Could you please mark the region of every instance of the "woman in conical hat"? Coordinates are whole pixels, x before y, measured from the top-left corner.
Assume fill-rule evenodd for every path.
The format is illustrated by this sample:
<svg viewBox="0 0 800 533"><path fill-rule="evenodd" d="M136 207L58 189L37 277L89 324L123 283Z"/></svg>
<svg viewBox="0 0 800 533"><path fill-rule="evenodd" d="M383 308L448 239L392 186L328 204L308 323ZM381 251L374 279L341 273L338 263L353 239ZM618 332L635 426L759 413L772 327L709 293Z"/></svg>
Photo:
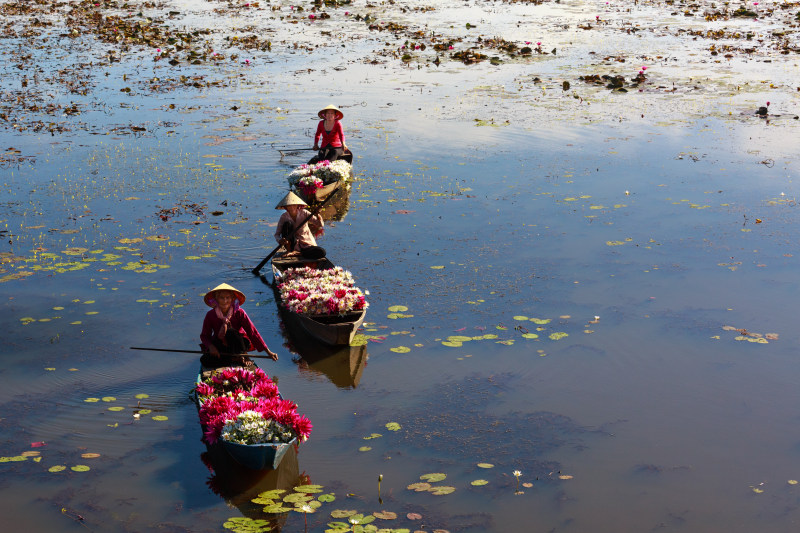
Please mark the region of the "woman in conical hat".
<svg viewBox="0 0 800 533"><path fill-rule="evenodd" d="M322 119L318 124L314 139L314 144L313 149L318 150L317 161L321 161L326 160L333 161L343 156L348 151L345 141L345 137L342 126L340 121L343 117L343 113L333 105L329 105L318 112L318 116Z"/></svg>
<svg viewBox="0 0 800 533"><path fill-rule="evenodd" d="M309 259L318 259L325 257L326 251L317 245L315 236L321 236L324 231L324 221L318 213L309 218L310 212L304 208L309 206L294 193L290 192L277 204L276 209L285 209L278 222L275 237L276 241L284 247L287 256L300 255Z"/></svg>
<svg viewBox="0 0 800 533"><path fill-rule="evenodd" d="M264 351L274 360L278 360L278 355L270 350L265 343L247 314L240 306L245 302L245 294L226 283L222 283L204 295L204 301L211 309L205 316L201 336L202 345L207 352L201 358L201 364L206 367L234 366L246 363L249 359L242 357L223 356L222 353L231 354L242 354L253 350Z"/></svg>

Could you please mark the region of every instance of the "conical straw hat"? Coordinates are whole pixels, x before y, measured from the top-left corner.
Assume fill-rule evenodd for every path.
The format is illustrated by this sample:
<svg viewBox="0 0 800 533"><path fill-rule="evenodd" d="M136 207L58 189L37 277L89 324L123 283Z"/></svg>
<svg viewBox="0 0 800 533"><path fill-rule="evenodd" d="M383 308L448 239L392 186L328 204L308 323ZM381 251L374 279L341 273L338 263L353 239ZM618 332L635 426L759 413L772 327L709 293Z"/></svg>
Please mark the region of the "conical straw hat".
<svg viewBox="0 0 800 533"><path fill-rule="evenodd" d="M289 192L278 204L275 209L281 209L287 206L292 205L298 205L306 207L309 206L304 201L292 192Z"/></svg>
<svg viewBox="0 0 800 533"><path fill-rule="evenodd" d="M245 301L245 295L240 291L239 291L232 286L226 283L222 283L213 289L208 292L204 297L204 302L210 307L215 307L215 305L211 303L211 299L214 298L217 291L226 290L232 292L241 306Z"/></svg>
<svg viewBox="0 0 800 533"><path fill-rule="evenodd" d="M332 105L329 105L324 108L318 112L318 114L319 118L324 119L324 115L325 111L330 110L334 110L336 113L336 120L340 120L343 118L343 114L341 110L339 110L336 106Z"/></svg>

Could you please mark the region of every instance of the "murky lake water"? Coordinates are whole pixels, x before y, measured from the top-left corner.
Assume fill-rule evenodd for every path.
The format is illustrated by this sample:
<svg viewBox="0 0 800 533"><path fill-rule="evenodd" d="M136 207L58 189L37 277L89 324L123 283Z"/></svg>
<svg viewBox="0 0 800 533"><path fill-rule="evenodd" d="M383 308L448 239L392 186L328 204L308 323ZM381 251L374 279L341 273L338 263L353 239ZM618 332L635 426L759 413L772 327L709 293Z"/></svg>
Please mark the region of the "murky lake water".
<svg viewBox="0 0 800 533"><path fill-rule="evenodd" d="M152 13L182 12L168 24L220 28L208 38L226 59L194 65L152 62L153 50L133 46L112 64L98 60L117 47L97 43L88 31L81 38L8 36L3 39L3 189L0 198L0 292L5 345L0 373L0 478L6 522L26 531L219 531L229 517L269 518L282 531L324 531L333 510L392 511L398 519L377 519L378 527L426 531L792 531L800 515L800 412L796 320L798 122L797 53L778 54L776 28L791 48L797 32L778 15L798 10L785 4L762 4L763 20L686 18L686 5L603 3L468 3L423 11L424 3L328 8L333 18L314 22L290 8L176 1L155 7ZM316 110L332 102L341 107L357 175L340 221L330 221L320 244L370 292L364 347L323 351L283 331L271 289L249 271L269 252L287 173L305 156L282 159L273 145L310 145ZM246 309L281 360L261 365L315 425L312 436L274 472L256 476L207 453L190 394L198 360L190 355L129 350L131 346L194 349L205 310L201 295L224 280L247 294ZM353 16L367 14L448 36L458 52L479 35L542 46L549 54L470 65L444 59L436 68L432 41L404 65L408 33L371 30ZM266 515L250 500L263 491L311 482L337 495L314 514ZM222 39L249 25L268 27L273 50L231 56ZM623 74L628 82L645 65L648 81L623 93L583 82L577 76ZM735 40L731 58L708 53L715 41L686 32L724 29L757 34ZM454 493L441 495L408 490L423 474L442 472ZM219 86L187 87L180 75L219 82ZM104 3L102 13L126 13L130 8ZM408 306L405 318L389 318L394 305ZM482 337L448 347L448 337ZM768 120L753 113L770 100ZM74 103L81 113L63 114Z"/></svg>

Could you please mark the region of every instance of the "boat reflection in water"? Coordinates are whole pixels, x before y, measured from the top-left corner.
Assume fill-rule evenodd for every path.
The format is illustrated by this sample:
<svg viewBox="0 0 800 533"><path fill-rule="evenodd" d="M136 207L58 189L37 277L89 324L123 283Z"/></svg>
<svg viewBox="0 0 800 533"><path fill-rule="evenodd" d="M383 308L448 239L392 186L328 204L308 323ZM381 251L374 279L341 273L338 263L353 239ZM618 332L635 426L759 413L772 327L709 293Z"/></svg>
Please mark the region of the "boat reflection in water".
<svg viewBox="0 0 800 533"><path fill-rule="evenodd" d="M301 475L299 470L297 445L293 445L288 450L277 468L273 470L252 470L239 465L221 446L208 446L207 451L201 454L201 459L211 473L206 483L213 492L223 498L229 505L237 507L243 516L255 519L264 519L269 521L273 531L279 531L285 524L288 514L267 514L263 512L264 505L251 502L263 492L282 488L290 494L295 486L310 484L310 480L304 471Z"/></svg>
<svg viewBox="0 0 800 533"><path fill-rule="evenodd" d="M283 325L283 333L286 340L284 347L294 354L293 360L298 366L298 370L312 378L316 376L324 376L332 382L336 387L344 389L352 389L358 386L368 359L366 345L354 346L331 346L316 341L305 332L289 325L284 320Z"/></svg>

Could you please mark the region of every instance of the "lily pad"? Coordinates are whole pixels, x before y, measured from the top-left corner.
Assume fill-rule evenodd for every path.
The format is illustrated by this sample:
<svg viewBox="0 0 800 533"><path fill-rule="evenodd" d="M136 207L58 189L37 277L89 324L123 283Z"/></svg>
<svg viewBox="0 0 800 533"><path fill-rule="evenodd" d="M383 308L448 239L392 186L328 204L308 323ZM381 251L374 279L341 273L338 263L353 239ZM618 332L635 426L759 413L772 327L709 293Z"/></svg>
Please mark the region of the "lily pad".
<svg viewBox="0 0 800 533"><path fill-rule="evenodd" d="M478 479L471 482L471 485L476 486L480 486L487 485L488 483L488 481L483 479Z"/></svg>
<svg viewBox="0 0 800 533"><path fill-rule="evenodd" d="M54 473L60 472L66 470L66 466L62 465L57 465L50 467L48 470L49 472Z"/></svg>
<svg viewBox="0 0 800 533"><path fill-rule="evenodd" d="M330 512L331 518L347 518L357 514L357 510L343 510L337 509Z"/></svg>
<svg viewBox="0 0 800 533"><path fill-rule="evenodd" d="M407 353L411 351L412 350L408 347L404 346L399 346L391 348L390 347L390 351L392 351L396 353Z"/></svg>
<svg viewBox="0 0 800 533"><path fill-rule="evenodd" d="M301 485L293 488L294 491L301 493L309 494L316 493L320 493L324 490L322 485Z"/></svg>
<svg viewBox="0 0 800 533"><path fill-rule="evenodd" d="M431 473L427 474L423 474L419 479L432 483L438 482L446 479L447 475L443 473Z"/></svg>
<svg viewBox="0 0 800 533"><path fill-rule="evenodd" d="M479 463L476 465L480 468L488 469L490 468L494 468L495 465L490 463Z"/></svg>
<svg viewBox="0 0 800 533"><path fill-rule="evenodd" d="M400 424L396 422L390 422L385 425L387 430L392 431L399 431L401 428Z"/></svg>
<svg viewBox="0 0 800 533"><path fill-rule="evenodd" d="M389 307L388 310L393 313L402 313L406 311L408 311L408 307L401 305L396 305Z"/></svg>
<svg viewBox="0 0 800 533"><path fill-rule="evenodd" d="M70 468L74 471L77 472L85 472L90 470L90 467L89 467L85 465L76 465Z"/></svg>

